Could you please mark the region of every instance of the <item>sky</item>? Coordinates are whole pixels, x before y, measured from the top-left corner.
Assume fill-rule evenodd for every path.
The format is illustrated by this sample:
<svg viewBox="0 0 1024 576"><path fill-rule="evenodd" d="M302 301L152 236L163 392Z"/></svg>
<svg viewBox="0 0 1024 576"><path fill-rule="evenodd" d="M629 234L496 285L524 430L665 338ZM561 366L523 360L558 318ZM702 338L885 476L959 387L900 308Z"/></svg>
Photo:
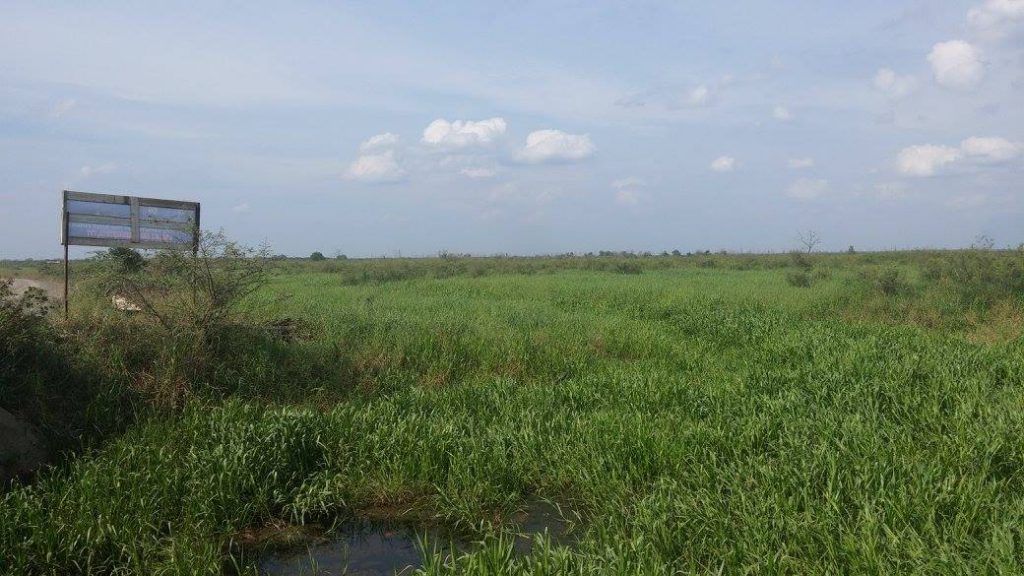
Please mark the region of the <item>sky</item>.
<svg viewBox="0 0 1024 576"><path fill-rule="evenodd" d="M425 256L443 251L478 254L541 254L606 250L783 251L798 247L800 231L816 230L825 250L966 247L984 234L1003 247L1024 243L1024 0L656 2L282 2L6 2L0 14L0 258L57 258L61 189L200 201L204 227L288 255Z"/></svg>

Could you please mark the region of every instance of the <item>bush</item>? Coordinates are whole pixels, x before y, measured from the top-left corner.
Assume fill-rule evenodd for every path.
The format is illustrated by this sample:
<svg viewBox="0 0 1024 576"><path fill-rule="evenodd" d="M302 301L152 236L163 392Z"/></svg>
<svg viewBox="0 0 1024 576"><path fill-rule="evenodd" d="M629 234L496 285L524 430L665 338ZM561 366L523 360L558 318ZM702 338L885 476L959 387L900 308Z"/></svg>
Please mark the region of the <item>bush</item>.
<svg viewBox="0 0 1024 576"><path fill-rule="evenodd" d="M786 281L791 286L803 288L809 288L812 283L811 275L805 270L791 270L786 272Z"/></svg>
<svg viewBox="0 0 1024 576"><path fill-rule="evenodd" d="M180 406L194 383L210 379L215 366L213 360L239 330L251 328L244 320L240 306L246 298L264 285L267 279L266 262L268 258L268 249L252 249L228 240L221 234L205 233L201 237L197 255L173 250L163 251L150 260L144 271L128 272L118 269L110 270L104 284L140 308L143 318L150 319L163 341L152 350L157 356L150 370L140 373L136 379L137 388L159 404L174 407Z"/></svg>
<svg viewBox="0 0 1024 576"><path fill-rule="evenodd" d="M46 316L50 306L45 292L37 288L29 288L19 296L14 295L12 279L0 279L0 351L3 355L4 361L0 363L0 381L7 383L23 372L26 366L34 364L43 356L48 353L47 343L53 341L55 336Z"/></svg>
<svg viewBox="0 0 1024 576"><path fill-rule="evenodd" d="M714 259L709 258L705 258L698 262L698 267L709 269L718 267Z"/></svg>
<svg viewBox="0 0 1024 576"><path fill-rule="evenodd" d="M789 254L793 265L803 270L809 270L812 268L813 264L810 257L801 252L794 251Z"/></svg>
<svg viewBox="0 0 1024 576"><path fill-rule="evenodd" d="M315 251L310 255L309 259L312 261L322 261L326 260L326 257L322 253L318 251Z"/></svg>
<svg viewBox="0 0 1024 576"><path fill-rule="evenodd" d="M878 274L874 281L876 289L885 295L892 296L910 292L910 285L902 277L901 271L897 268L891 267L883 270Z"/></svg>
<svg viewBox="0 0 1024 576"><path fill-rule="evenodd" d="M615 272L623 274L641 274L643 270L642 266L636 262L617 262L614 267Z"/></svg>
<svg viewBox="0 0 1024 576"><path fill-rule="evenodd" d="M106 253L101 253L100 258L108 261L119 271L123 273L133 273L141 271L146 266L146 260L138 251L130 248L122 247L114 247L109 249Z"/></svg>

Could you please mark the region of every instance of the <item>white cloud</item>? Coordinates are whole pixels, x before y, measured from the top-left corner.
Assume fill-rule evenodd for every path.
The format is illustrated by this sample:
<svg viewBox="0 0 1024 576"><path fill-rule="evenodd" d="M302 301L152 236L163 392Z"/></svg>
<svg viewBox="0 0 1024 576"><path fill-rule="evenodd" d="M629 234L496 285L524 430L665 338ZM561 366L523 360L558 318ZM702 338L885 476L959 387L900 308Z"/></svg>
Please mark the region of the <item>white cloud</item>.
<svg viewBox="0 0 1024 576"><path fill-rule="evenodd" d="M961 150L968 156L983 161L996 163L1009 161L1019 156L1024 145L1010 141L1004 138L994 137L972 137L961 141Z"/></svg>
<svg viewBox="0 0 1024 576"><path fill-rule="evenodd" d="M546 129L532 132L528 135L525 147L519 151L518 158L522 161L530 163L538 163L552 161L568 161L584 159L593 155L596 150L595 146L588 135L569 134L559 130Z"/></svg>
<svg viewBox="0 0 1024 576"><path fill-rule="evenodd" d="M774 118L780 121L788 121L792 119L792 115L786 107L779 105L774 108L773 113Z"/></svg>
<svg viewBox="0 0 1024 576"><path fill-rule="evenodd" d="M706 85L702 84L692 89L687 95L685 101L690 107L704 107L709 105L712 101L714 96L710 88Z"/></svg>
<svg viewBox="0 0 1024 576"><path fill-rule="evenodd" d="M926 144L907 147L900 151L897 161L899 171L908 176L931 176L943 168L965 160L980 164L995 164L1010 161L1020 156L1024 149L1024 144L1014 142L998 137L971 137L962 141L959 147Z"/></svg>
<svg viewBox="0 0 1024 576"><path fill-rule="evenodd" d="M627 108L643 108L649 105L658 105L670 110L705 108L714 105L722 94L733 81L732 76L724 76L718 80L685 87L677 86L652 88L634 95L618 99L614 104Z"/></svg>
<svg viewBox="0 0 1024 576"><path fill-rule="evenodd" d="M506 132L507 124L503 118L496 117L479 121L467 121L457 120L450 122L444 119L437 119L430 123L423 131L422 142L434 146L440 146L452 148L461 148L476 145L488 144L500 137Z"/></svg>
<svg viewBox="0 0 1024 576"><path fill-rule="evenodd" d="M903 195L909 190L908 186L902 182L882 182L874 185L874 190L877 197L881 199L890 200L894 199Z"/></svg>
<svg viewBox="0 0 1024 576"><path fill-rule="evenodd" d="M824 194L828 189L828 181L824 179L816 179L802 178L791 183L787 190L787 195L793 198L803 200L809 200L817 198Z"/></svg>
<svg viewBox="0 0 1024 576"><path fill-rule="evenodd" d="M250 211L250 205L246 201L242 203L234 206L231 210L235 213L246 213Z"/></svg>
<svg viewBox="0 0 1024 576"><path fill-rule="evenodd" d="M967 19L971 26L986 32L999 32L1002 27L1018 21L1024 21L1024 0L989 0L982 5L970 9L967 14Z"/></svg>
<svg viewBox="0 0 1024 576"><path fill-rule="evenodd" d="M915 79L911 76L900 76L892 70L888 68L882 68L876 74L873 81L875 89L892 99L900 99L912 92L916 85Z"/></svg>
<svg viewBox="0 0 1024 576"><path fill-rule="evenodd" d="M617 204L625 206L635 206L640 203L641 198L640 194L637 190L629 189L617 190L614 196L614 198Z"/></svg>
<svg viewBox="0 0 1024 576"><path fill-rule="evenodd" d="M96 175L108 174L116 170L119 166L114 163L108 162L97 165L86 165L81 167L80 172L82 176L87 178Z"/></svg>
<svg viewBox="0 0 1024 576"><path fill-rule="evenodd" d="M360 145L360 151L365 152L395 147L400 141L400 137L396 134L388 132L373 136Z"/></svg>
<svg viewBox="0 0 1024 576"><path fill-rule="evenodd" d="M736 160L732 157L723 155L713 160L709 166L710 169L716 172L730 172L734 170L736 165Z"/></svg>
<svg viewBox="0 0 1024 576"><path fill-rule="evenodd" d="M616 189L614 196L615 203L624 206L636 206L644 199L645 195L640 189L646 185L645 181L638 177L633 176L615 180L611 183L611 187Z"/></svg>
<svg viewBox="0 0 1024 576"><path fill-rule="evenodd" d="M72 98L65 98L55 104L50 110L48 114L49 118L56 120L68 113L77 106L77 101Z"/></svg>
<svg viewBox="0 0 1024 576"><path fill-rule="evenodd" d="M962 157L962 152L957 148L938 145L916 145L907 147L900 151L897 160L898 168L901 173L912 176L932 176L939 169L958 160Z"/></svg>
<svg viewBox="0 0 1024 576"><path fill-rule="evenodd" d="M461 174L471 178L488 178L492 177L496 174L496 170L494 168L482 167L465 167L460 170Z"/></svg>
<svg viewBox="0 0 1024 576"><path fill-rule="evenodd" d="M611 183L612 187L617 189L634 188L646 186L646 181L638 177L632 176L624 178L618 179Z"/></svg>
<svg viewBox="0 0 1024 576"><path fill-rule="evenodd" d="M977 86L983 79L985 72L980 52L976 47L962 40L953 40L936 44L928 56L936 81L943 86L956 89L971 89Z"/></svg>
<svg viewBox="0 0 1024 576"><path fill-rule="evenodd" d="M813 159L814 158L806 157L804 158L792 158L788 160L787 164L789 168L795 170L800 169L804 169L808 168L813 167L815 163Z"/></svg>
<svg viewBox="0 0 1024 576"><path fill-rule="evenodd" d="M377 154L368 154L360 156L350 165L347 176L351 179L366 182L378 182L378 183L399 181L405 176L405 172L395 158L393 151L388 151Z"/></svg>

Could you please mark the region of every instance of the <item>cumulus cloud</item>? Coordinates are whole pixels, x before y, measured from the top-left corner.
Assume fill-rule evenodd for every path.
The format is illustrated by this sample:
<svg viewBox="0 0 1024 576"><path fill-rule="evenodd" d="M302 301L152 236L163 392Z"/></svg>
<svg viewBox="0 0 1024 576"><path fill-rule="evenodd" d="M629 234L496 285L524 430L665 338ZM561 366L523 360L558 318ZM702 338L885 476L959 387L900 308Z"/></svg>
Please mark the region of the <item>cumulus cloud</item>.
<svg viewBox="0 0 1024 576"><path fill-rule="evenodd" d="M892 99L900 99L908 95L915 88L916 82L912 76L901 76L889 68L882 68L876 74L873 81L875 89Z"/></svg>
<svg viewBox="0 0 1024 576"><path fill-rule="evenodd" d="M430 123L423 131L422 142L429 145L434 146L453 148L462 148L470 146L489 144L504 135L507 125L504 119L499 117L476 121L467 121L457 120L450 122L444 119L437 119Z"/></svg>
<svg viewBox="0 0 1024 576"><path fill-rule="evenodd" d="M971 137L962 141L958 147L926 144L907 147L900 151L897 160L898 170L905 175L923 177L934 175L945 167L961 162L973 162L977 164L995 164L1010 161L1020 156L1024 149L1024 145L998 137Z"/></svg>
<svg viewBox="0 0 1024 576"><path fill-rule="evenodd" d="M736 160L732 157L724 155L713 160L709 166L710 169L716 172L730 172L734 170L736 165Z"/></svg>
<svg viewBox="0 0 1024 576"><path fill-rule="evenodd" d="M80 173L82 176L87 178L92 176L106 174L113 172L119 168L117 164L110 162L100 164L98 165L85 165L80 168Z"/></svg>
<svg viewBox="0 0 1024 576"><path fill-rule="evenodd" d="M588 135L579 135L566 133L560 130L546 129L532 132L528 135L525 147L520 150L517 156L519 160L529 163L540 163L554 161L572 161L585 159L593 155L597 148Z"/></svg>
<svg viewBox="0 0 1024 576"><path fill-rule="evenodd" d="M360 145L360 151L365 152L391 148L395 146L400 142L400 137L396 134L388 132L373 136Z"/></svg>
<svg viewBox="0 0 1024 576"><path fill-rule="evenodd" d="M985 162L998 163L1015 159L1020 155L1024 146L1020 143L1012 142L1004 138L994 137L972 137L961 141L961 149L965 155Z"/></svg>
<svg viewBox="0 0 1024 576"><path fill-rule="evenodd" d="M982 5L970 9L967 14L968 22L975 28L987 32L1000 32L1000 29L1013 23L1024 21L1024 0L989 0Z"/></svg>
<svg viewBox="0 0 1024 576"><path fill-rule="evenodd" d="M927 58L931 65L935 80L941 85L948 88L967 90L974 88L982 81L985 71L980 52L976 47L962 40L953 40L936 44Z"/></svg>
<svg viewBox="0 0 1024 576"><path fill-rule="evenodd" d="M350 179L365 182L383 183L399 181L405 176L405 172L396 159L393 151L389 150L375 154L365 154L359 157L350 165L347 174Z"/></svg>
<svg viewBox="0 0 1024 576"><path fill-rule="evenodd" d="M802 178L791 183L786 192L789 197L801 200L811 200L819 197L828 191L828 181L824 179L818 179Z"/></svg>
<svg viewBox="0 0 1024 576"><path fill-rule="evenodd" d="M813 159L814 158L806 157L804 158L793 158L788 160L787 164L789 168L795 170L808 168L813 167L815 163Z"/></svg>
<svg viewBox="0 0 1024 576"><path fill-rule="evenodd" d="M900 151L897 160L899 171L905 175L916 176L932 176L938 170L947 165L957 161L962 157L961 151L957 148L939 145L917 145L907 147Z"/></svg>
<svg viewBox="0 0 1024 576"><path fill-rule="evenodd" d="M250 211L250 205L246 202L233 206L231 210L235 213L246 213Z"/></svg>
<svg viewBox="0 0 1024 576"><path fill-rule="evenodd" d="M788 121L792 119L792 114L786 107L779 105L774 108L773 112L773 116L776 120L783 121Z"/></svg>

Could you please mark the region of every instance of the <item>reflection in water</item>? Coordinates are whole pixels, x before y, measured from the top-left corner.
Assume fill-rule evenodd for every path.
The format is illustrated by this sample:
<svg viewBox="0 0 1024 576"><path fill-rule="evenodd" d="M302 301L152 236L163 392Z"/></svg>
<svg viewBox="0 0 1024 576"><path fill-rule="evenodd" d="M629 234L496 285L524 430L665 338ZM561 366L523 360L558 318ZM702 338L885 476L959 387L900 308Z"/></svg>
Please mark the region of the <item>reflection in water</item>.
<svg viewBox="0 0 1024 576"><path fill-rule="evenodd" d="M259 565L259 573L268 575L293 576L301 574L327 576L339 576L343 574L361 576L409 573L423 564L423 558L416 541L416 533L408 530L390 530L381 528L376 530L366 529L300 550L268 556Z"/></svg>
<svg viewBox="0 0 1024 576"><path fill-rule="evenodd" d="M358 576L410 574L423 565L424 557L417 542L425 539L427 546L446 551L465 552L473 549L473 544L464 539L458 539L437 529L416 531L405 528L393 528L377 525L352 526L335 538L300 549L286 552L274 552L264 556L258 566L258 573L269 576L289 576L308 575L331 576L349 575ZM555 506L537 499L529 503L525 511L515 517L510 530L516 535L513 545L513 556L522 556L531 553L534 537L545 532L555 544L564 545L571 544L566 531L568 526Z"/></svg>

